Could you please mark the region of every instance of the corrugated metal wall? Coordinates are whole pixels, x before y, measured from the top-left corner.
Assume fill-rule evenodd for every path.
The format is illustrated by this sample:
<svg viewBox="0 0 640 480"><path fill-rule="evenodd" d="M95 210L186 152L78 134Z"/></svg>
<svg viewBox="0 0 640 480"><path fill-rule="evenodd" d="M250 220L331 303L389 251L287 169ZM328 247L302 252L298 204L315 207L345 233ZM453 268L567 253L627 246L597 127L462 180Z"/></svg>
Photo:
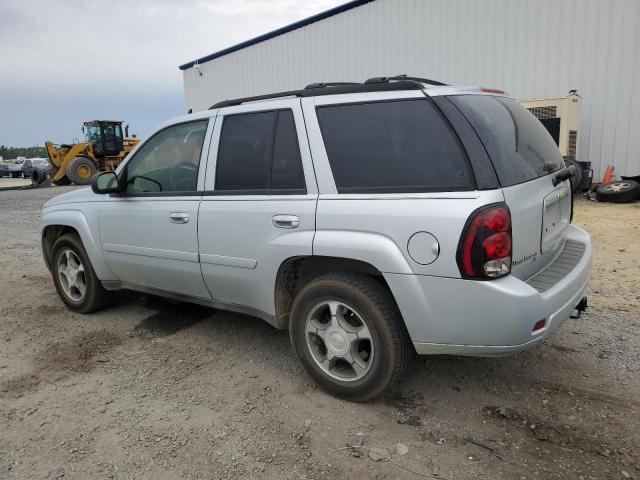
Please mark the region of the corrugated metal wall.
<svg viewBox="0 0 640 480"><path fill-rule="evenodd" d="M606 164L614 164L618 175L640 175L640 92L640 0L376 0L321 21L199 65L202 76L193 68L183 71L187 108L202 110L219 100L297 88L317 81L360 81L373 76L407 73L461 85L477 85L503 88L516 98L565 95L570 89L577 89L583 98L580 143L581 160L592 161L595 170L594 178L599 180Z"/></svg>

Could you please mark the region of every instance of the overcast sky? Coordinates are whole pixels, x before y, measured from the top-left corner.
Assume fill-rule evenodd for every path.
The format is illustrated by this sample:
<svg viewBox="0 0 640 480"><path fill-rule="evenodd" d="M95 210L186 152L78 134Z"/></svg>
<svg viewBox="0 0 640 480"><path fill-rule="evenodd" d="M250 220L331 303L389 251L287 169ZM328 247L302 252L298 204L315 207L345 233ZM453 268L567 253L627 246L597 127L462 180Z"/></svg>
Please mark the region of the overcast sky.
<svg viewBox="0 0 640 480"><path fill-rule="evenodd" d="M69 142L81 136L82 121L90 119L120 119L130 122L131 132L144 136L157 124L173 116L185 113L182 74L177 66L346 2L346 0L127 0L0 0L0 145L17 146L42 145L47 138L58 142Z"/></svg>

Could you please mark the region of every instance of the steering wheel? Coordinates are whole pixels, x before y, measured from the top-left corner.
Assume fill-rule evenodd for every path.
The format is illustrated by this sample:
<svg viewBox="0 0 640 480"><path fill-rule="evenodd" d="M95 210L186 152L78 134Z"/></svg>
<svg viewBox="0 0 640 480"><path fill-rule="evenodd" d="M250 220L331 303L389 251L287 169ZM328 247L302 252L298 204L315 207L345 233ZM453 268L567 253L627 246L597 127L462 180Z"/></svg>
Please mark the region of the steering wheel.
<svg viewBox="0 0 640 480"><path fill-rule="evenodd" d="M174 191L185 191L194 189L197 178L198 166L190 162L180 162L169 169L169 181ZM183 174L178 173L181 171L184 172ZM184 175L186 172L187 176Z"/></svg>

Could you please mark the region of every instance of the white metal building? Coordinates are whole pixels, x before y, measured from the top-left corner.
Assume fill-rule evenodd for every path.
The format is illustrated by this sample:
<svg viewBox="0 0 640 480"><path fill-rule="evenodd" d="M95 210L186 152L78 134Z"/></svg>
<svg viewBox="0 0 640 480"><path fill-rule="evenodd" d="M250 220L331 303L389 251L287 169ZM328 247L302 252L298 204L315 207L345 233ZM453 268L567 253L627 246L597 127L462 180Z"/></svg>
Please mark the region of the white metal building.
<svg viewBox="0 0 640 480"><path fill-rule="evenodd" d="M203 110L220 100L301 88L310 83L326 81L361 81L374 76L388 76L405 73L459 85L475 85L502 88L516 98L544 97L562 95L575 88L582 97L582 116L579 137L579 160L593 162L594 180L599 180L606 165L613 164L617 175L640 175L640 163L640 0L356 0L331 10L197 60L182 65L187 109Z"/></svg>

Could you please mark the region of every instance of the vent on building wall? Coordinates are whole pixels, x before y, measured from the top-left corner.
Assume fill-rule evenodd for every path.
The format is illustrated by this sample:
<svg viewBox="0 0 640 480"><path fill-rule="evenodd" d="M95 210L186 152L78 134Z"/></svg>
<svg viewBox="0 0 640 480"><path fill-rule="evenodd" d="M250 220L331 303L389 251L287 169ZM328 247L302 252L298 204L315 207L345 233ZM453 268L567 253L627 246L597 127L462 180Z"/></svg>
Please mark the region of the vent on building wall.
<svg viewBox="0 0 640 480"><path fill-rule="evenodd" d="M539 119L547 119L556 117L556 106L540 106L536 107L527 108L531 113Z"/></svg>
<svg viewBox="0 0 640 480"><path fill-rule="evenodd" d="M543 98L536 98L519 100L521 104L534 115L547 130L557 145L561 154L565 157L571 157L580 161L580 147L578 143L578 134L580 130L580 114L581 98L575 91L571 91L568 96L558 96Z"/></svg>
<svg viewBox="0 0 640 480"><path fill-rule="evenodd" d="M577 154L577 131L575 130L569 130L568 134L568 138L567 155L572 157L575 158L577 157L576 152Z"/></svg>

